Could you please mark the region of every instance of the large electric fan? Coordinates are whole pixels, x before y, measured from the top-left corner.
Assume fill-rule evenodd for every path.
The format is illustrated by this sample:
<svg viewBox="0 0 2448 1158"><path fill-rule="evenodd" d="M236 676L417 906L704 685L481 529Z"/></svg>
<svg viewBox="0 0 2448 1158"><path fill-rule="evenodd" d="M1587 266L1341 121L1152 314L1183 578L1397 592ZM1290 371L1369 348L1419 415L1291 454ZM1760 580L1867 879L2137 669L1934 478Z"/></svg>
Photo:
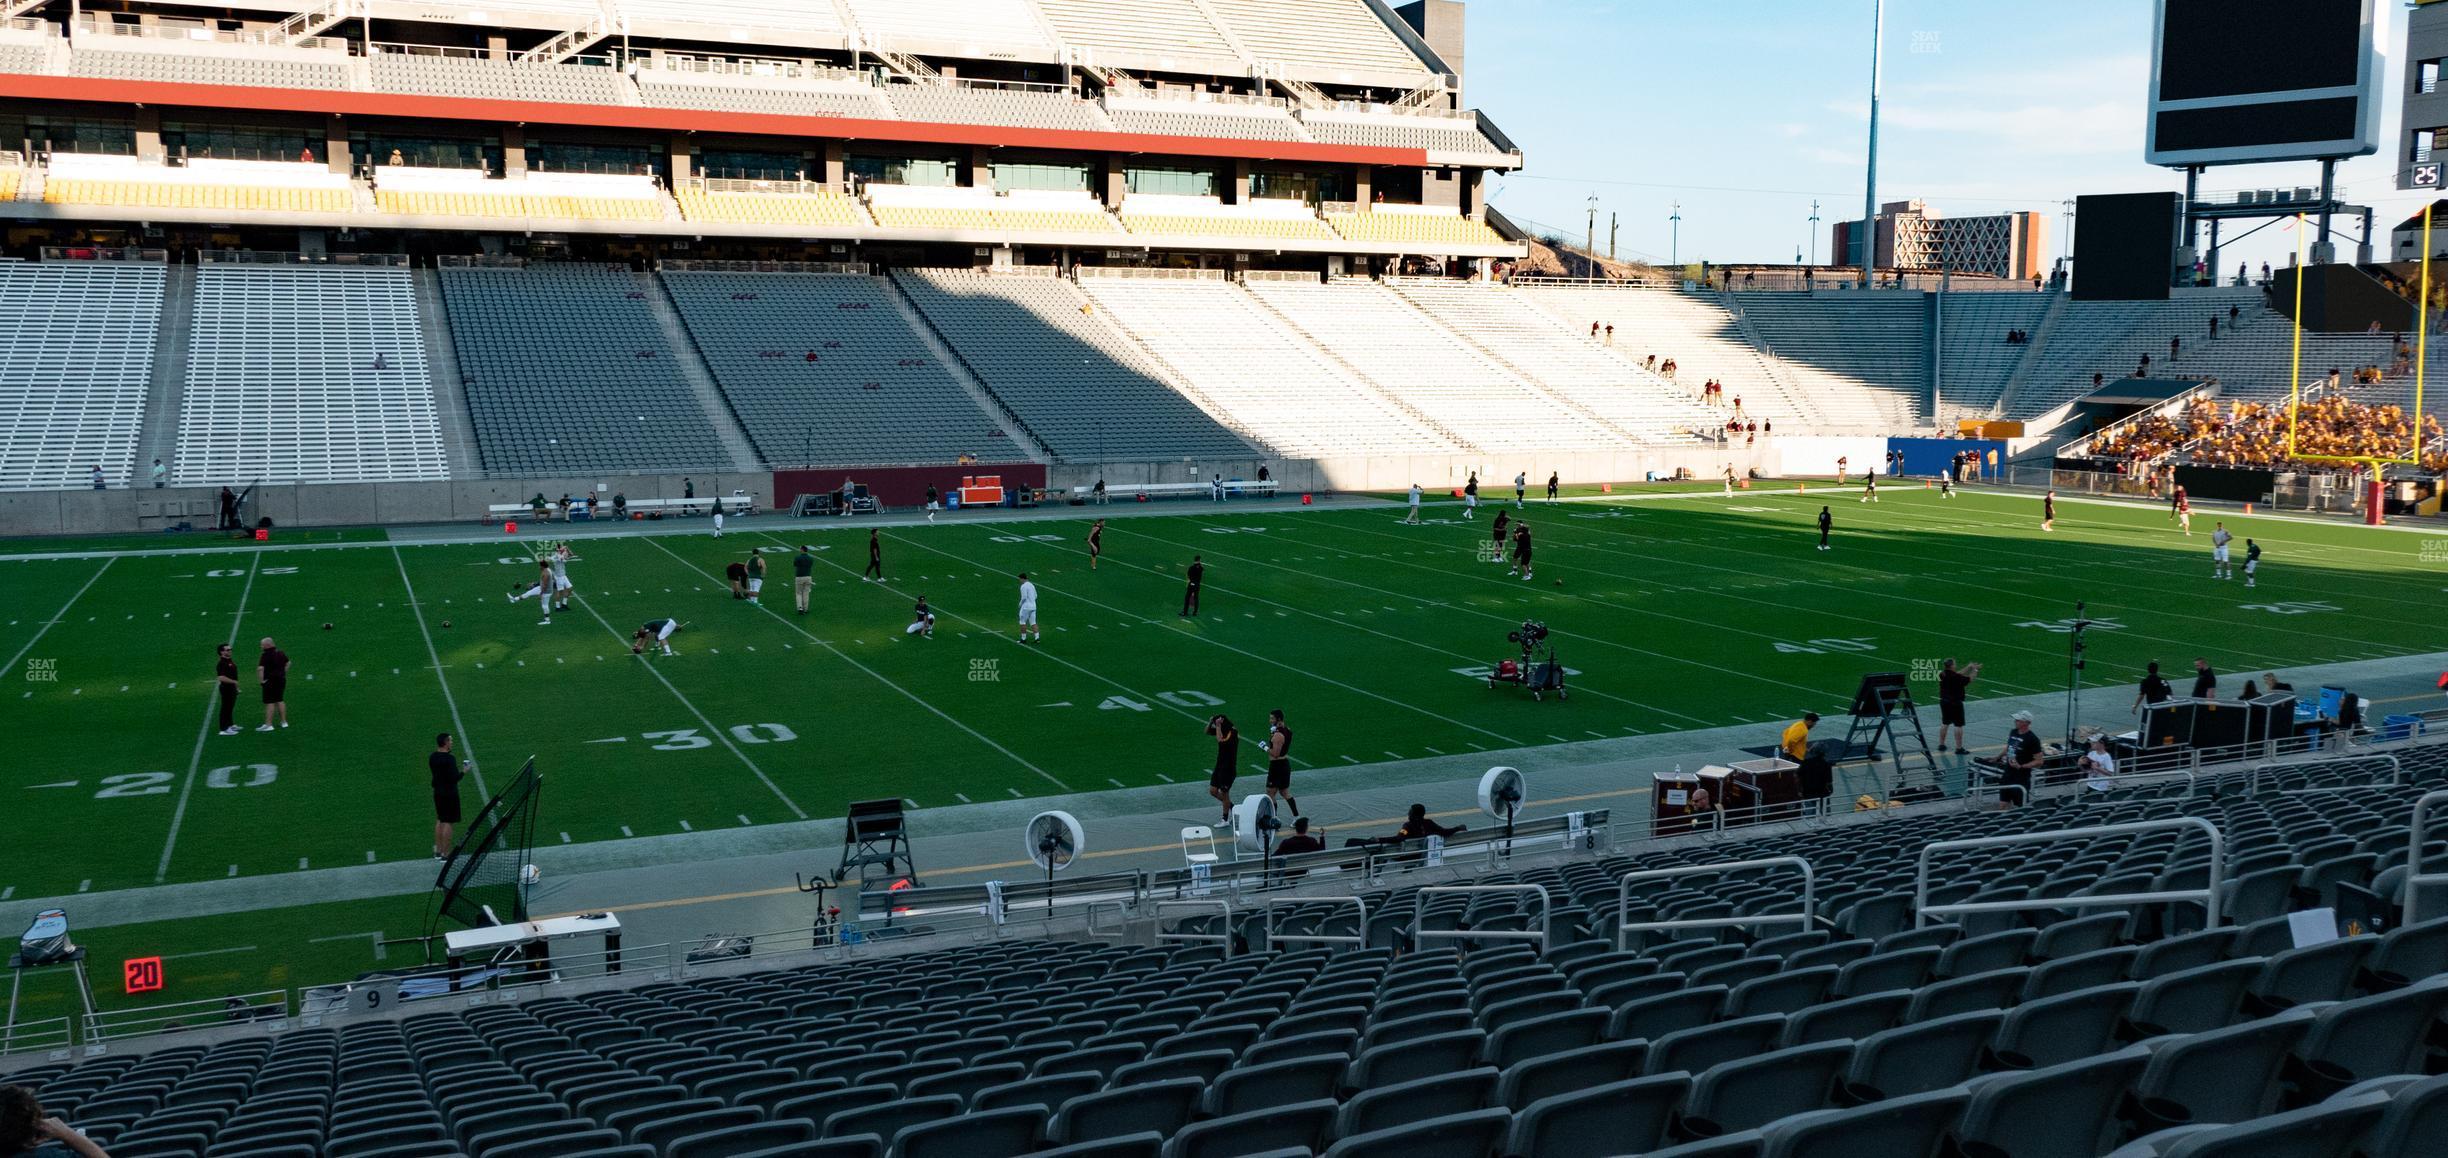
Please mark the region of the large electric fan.
<svg viewBox="0 0 2448 1158"><path fill-rule="evenodd" d="M1252 794L1232 809L1232 827L1237 853L1254 853L1261 861L1268 855L1273 841L1281 826L1271 798L1264 794Z"/></svg>
<svg viewBox="0 0 2448 1158"><path fill-rule="evenodd" d="M1054 902L1052 887L1055 873L1071 866L1084 851L1084 829L1071 813L1056 810L1039 813L1029 822L1024 832L1024 849L1033 862L1046 871L1048 912L1052 912Z"/></svg>
<svg viewBox="0 0 2448 1158"><path fill-rule="evenodd" d="M1477 796L1479 806L1487 815L1504 823L1506 840L1505 851L1509 855L1515 815L1524 799L1526 790L1523 774L1518 769L1508 766L1498 766L1490 769L1483 775L1478 785Z"/></svg>

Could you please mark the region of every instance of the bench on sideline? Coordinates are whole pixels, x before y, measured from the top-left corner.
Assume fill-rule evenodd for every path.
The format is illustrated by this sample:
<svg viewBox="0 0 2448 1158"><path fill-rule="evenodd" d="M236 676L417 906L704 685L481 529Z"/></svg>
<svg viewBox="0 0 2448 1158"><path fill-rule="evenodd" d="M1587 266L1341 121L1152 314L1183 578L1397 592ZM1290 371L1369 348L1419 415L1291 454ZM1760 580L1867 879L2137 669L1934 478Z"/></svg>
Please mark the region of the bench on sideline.
<svg viewBox="0 0 2448 1158"><path fill-rule="evenodd" d="M757 508L752 498L742 492L730 495L694 498L640 499L627 500L623 508L631 517L656 514L702 515L711 514L715 502L721 501L725 515L746 515L755 513ZM541 517L532 503L491 504L487 508L486 521L502 521L522 516L553 521L563 518L558 502L547 503ZM608 509L610 504L573 501L567 512L567 521L595 521L597 507ZM612 517L607 512L601 517L608 520Z"/></svg>
<svg viewBox="0 0 2448 1158"><path fill-rule="evenodd" d="M1207 482L1182 482L1178 483L1153 483L1107 487L1106 495L1108 502L1117 495L1144 496L1149 499L1170 498L1210 497L1218 484ZM1256 494L1272 497L1279 489L1276 481L1228 480L1219 484L1227 497ZM1070 487L1071 494L1076 498L1094 501L1094 486Z"/></svg>

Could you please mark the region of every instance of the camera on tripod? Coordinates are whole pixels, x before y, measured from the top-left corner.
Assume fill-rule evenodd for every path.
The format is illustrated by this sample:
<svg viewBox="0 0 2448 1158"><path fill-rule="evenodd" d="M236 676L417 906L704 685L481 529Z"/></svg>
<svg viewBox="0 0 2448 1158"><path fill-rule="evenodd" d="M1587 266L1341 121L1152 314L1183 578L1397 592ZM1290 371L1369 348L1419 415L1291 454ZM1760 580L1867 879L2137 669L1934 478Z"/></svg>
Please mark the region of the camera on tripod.
<svg viewBox="0 0 2448 1158"><path fill-rule="evenodd" d="M1548 634L1548 628L1541 622L1534 620L1525 620L1519 628L1508 633L1508 641L1518 644L1526 656L1538 645L1545 640Z"/></svg>

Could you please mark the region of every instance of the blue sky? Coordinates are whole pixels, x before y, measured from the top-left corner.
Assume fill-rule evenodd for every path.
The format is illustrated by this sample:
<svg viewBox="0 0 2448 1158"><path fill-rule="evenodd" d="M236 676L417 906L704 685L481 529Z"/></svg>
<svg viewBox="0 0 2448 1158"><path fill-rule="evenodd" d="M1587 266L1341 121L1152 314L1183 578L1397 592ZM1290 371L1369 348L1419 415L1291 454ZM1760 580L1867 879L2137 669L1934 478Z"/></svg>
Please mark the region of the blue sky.
<svg viewBox="0 0 2448 1158"><path fill-rule="evenodd" d="M1580 237L1590 195L1598 196L1598 247L1605 249L1608 213L1620 215L1619 255L1661 261L1669 257L1671 205L1681 202L1680 259L1789 262L1808 248L1812 199L1819 200L1818 258L1825 262L1827 224L1861 215L1872 0L1474 0L1468 5L1466 102L1485 110L1526 151L1527 170L1496 180L1491 202L1503 212ZM2063 247L2062 200L2080 194L2182 189L2181 174L2142 162L2152 4L2144 0L1889 0L1878 200L1922 199L1944 216L2031 210L2047 214L2050 257ZM2377 208L2381 234L2423 201L2394 189L2389 168L2402 81L2403 15L2392 11L2382 47L2386 60L2382 152L2340 165L2341 196ZM2210 169L2204 192L2318 184L2317 164ZM2275 225L2229 251L2222 262L2284 263L2294 234ZM2350 239L2341 231L2340 255L2352 259Z"/></svg>

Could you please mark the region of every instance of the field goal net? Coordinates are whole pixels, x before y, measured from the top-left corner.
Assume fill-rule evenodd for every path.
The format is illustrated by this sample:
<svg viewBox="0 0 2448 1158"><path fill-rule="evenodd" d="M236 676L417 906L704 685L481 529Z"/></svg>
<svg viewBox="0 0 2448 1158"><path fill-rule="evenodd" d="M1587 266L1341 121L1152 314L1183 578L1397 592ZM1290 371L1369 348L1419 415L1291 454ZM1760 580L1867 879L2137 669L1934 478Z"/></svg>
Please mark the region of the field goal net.
<svg viewBox="0 0 2448 1158"><path fill-rule="evenodd" d="M531 869L541 778L532 756L509 785L485 804L437 875L437 901L428 931L431 936L445 918L471 928L522 922L529 918L528 897L535 878Z"/></svg>

